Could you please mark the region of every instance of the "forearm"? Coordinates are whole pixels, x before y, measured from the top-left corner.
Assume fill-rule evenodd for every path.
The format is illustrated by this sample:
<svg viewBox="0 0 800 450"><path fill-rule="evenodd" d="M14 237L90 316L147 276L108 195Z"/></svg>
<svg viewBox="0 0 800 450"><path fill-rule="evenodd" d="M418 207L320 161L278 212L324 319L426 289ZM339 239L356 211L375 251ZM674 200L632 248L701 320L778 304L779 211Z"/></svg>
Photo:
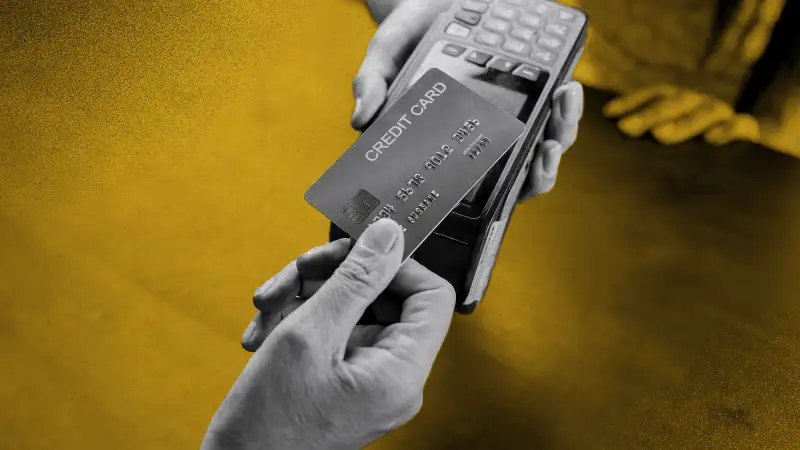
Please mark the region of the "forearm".
<svg viewBox="0 0 800 450"><path fill-rule="evenodd" d="M326 446L303 441L302 439L292 439L276 436L270 439L263 439L257 440L249 439L237 433L229 433L216 430L209 430L203 441L200 450L327 450L331 448Z"/></svg>

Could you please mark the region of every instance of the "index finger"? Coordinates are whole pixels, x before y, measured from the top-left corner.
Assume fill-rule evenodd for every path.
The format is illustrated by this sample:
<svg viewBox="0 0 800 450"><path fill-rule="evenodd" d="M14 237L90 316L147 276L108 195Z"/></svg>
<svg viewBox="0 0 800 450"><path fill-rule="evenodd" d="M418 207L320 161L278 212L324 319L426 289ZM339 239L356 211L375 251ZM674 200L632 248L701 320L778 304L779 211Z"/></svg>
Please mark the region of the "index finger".
<svg viewBox="0 0 800 450"><path fill-rule="evenodd" d="M397 6L382 23L368 46L367 53L353 82L353 89L357 104L352 120L352 125L355 129L362 130L368 125L385 102L388 86L395 78L416 44L434 20L437 14L445 9L447 3L424 1L405 1Z"/></svg>
<svg viewBox="0 0 800 450"><path fill-rule="evenodd" d="M667 97L675 94L679 90L673 86L667 85L658 85L635 91L629 94L618 97L608 102L603 108L603 113L606 117L615 118L625 115L634 110L639 108L643 105L652 101L660 97Z"/></svg>
<svg viewBox="0 0 800 450"><path fill-rule="evenodd" d="M561 144L564 151L570 148L575 142L577 138L579 123L583 113L583 86L575 80L559 87L554 94L554 98L551 116L548 120L545 135L545 140L554 140Z"/></svg>
<svg viewBox="0 0 800 450"><path fill-rule="evenodd" d="M449 283L414 260L409 259L400 269L388 289L405 300L399 322L387 327L374 347L386 350L403 361L412 361L430 370L449 329L455 307L456 295L454 289Z"/></svg>
<svg viewBox="0 0 800 450"><path fill-rule="evenodd" d="M348 239L341 239L314 248L305 253L287 265L278 273L258 288L253 297L253 301L256 308L265 313L272 313L282 310L295 296L303 294L304 281L315 280L323 280L331 276L333 272L348 254L350 246Z"/></svg>

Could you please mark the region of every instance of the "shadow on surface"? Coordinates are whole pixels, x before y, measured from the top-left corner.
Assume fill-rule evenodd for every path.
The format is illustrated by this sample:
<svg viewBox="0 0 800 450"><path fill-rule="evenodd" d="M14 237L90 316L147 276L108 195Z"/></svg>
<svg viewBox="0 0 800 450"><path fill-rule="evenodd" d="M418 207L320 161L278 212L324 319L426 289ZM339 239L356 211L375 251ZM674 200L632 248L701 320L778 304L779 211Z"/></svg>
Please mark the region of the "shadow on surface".
<svg viewBox="0 0 800 450"><path fill-rule="evenodd" d="M664 148L651 140L630 141L598 113L608 96L587 89L587 109L578 142L564 159L556 190L517 209L485 302L470 316L457 316L429 383L424 407L417 419L375 447L431 449L468 448L611 448L789 448L800 436L800 405L794 395L800 388L796 374L800 372L800 277L796 277L796 259L800 251L800 161L744 142L716 148L699 141Z"/></svg>

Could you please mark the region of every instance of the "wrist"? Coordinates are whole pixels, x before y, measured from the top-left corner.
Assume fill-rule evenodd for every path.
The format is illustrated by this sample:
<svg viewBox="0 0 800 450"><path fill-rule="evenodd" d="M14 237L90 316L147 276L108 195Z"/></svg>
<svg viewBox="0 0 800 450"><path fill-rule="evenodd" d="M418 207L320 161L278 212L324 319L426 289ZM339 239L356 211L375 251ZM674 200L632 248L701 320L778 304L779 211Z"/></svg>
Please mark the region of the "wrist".
<svg viewBox="0 0 800 450"><path fill-rule="evenodd" d="M340 448L309 437L307 433L299 432L287 436L287 430L281 429L277 434L253 434L210 427L201 445L200 450L330 450Z"/></svg>

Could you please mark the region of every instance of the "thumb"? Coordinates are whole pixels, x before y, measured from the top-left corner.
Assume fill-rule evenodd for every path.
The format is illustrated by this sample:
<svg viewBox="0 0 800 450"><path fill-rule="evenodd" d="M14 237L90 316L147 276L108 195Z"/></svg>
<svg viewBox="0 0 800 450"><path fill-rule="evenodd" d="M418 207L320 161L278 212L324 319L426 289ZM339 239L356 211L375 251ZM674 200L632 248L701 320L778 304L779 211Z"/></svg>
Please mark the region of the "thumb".
<svg viewBox="0 0 800 450"><path fill-rule="evenodd" d="M359 320L369 305L385 290L400 268L404 247L404 237L400 226L391 219L382 219L367 228L360 237L347 257L323 286L307 301L311 324L315 329L315 335L320 336L324 345L331 345L333 352L340 351L342 357L347 342Z"/></svg>
<svg viewBox="0 0 800 450"><path fill-rule="evenodd" d="M353 83L353 91L356 104L351 123L354 129L363 130L373 118L385 101L389 85L395 78L416 44L427 29L433 22L437 14L444 9L440 2L405 1L398 5L380 26L368 47L366 56Z"/></svg>

